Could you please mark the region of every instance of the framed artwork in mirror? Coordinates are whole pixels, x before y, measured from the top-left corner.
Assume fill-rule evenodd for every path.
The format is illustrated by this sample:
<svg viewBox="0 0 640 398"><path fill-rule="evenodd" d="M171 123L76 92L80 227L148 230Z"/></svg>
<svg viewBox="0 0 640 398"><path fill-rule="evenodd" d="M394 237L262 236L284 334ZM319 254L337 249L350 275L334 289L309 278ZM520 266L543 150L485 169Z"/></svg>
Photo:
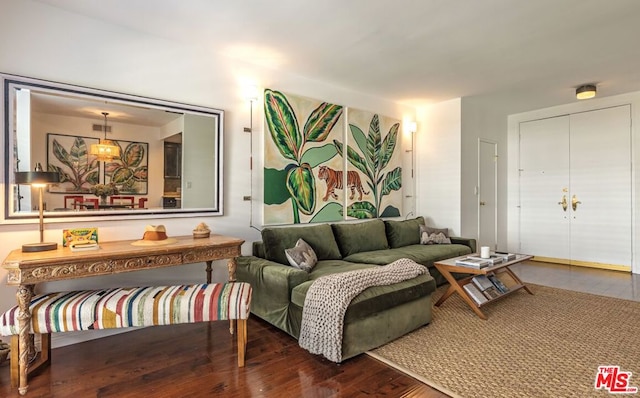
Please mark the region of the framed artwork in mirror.
<svg viewBox="0 0 640 398"><path fill-rule="evenodd" d="M91 186L99 183L100 173L100 162L97 161L94 156L89 155L89 151L90 145L99 143L99 139L96 138L48 133L47 136L47 170L58 172L60 176L60 183L48 187L50 193L88 193Z"/></svg>
<svg viewBox="0 0 640 398"><path fill-rule="evenodd" d="M113 182L119 188L119 193L123 194L146 195L148 191L148 143L142 142L135 142L119 140L112 140L112 142L120 147L120 157L104 163L104 183L108 184Z"/></svg>

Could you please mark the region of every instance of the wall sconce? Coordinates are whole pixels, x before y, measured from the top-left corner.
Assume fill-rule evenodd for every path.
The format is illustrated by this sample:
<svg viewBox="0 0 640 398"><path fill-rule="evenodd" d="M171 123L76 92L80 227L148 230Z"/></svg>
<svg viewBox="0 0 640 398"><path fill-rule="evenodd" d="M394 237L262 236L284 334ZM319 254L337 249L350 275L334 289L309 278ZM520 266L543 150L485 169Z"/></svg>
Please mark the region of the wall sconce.
<svg viewBox="0 0 640 398"><path fill-rule="evenodd" d="M256 86L247 86L245 89L245 100L249 101L250 107L250 127L245 127L244 132L252 133L253 125L253 104L258 98L258 91Z"/></svg>
<svg viewBox="0 0 640 398"><path fill-rule="evenodd" d="M596 95L597 90L595 85L593 84L587 84L581 86L576 89L576 98L579 100L585 99L589 99L595 97Z"/></svg>
<svg viewBox="0 0 640 398"><path fill-rule="evenodd" d="M414 167L415 157L413 153L414 152L415 144L414 139L415 141L415 134L417 131L417 124L415 121L411 121L406 123L407 130L411 135L411 149L405 151L411 153L411 177L414 178Z"/></svg>
<svg viewBox="0 0 640 398"><path fill-rule="evenodd" d="M46 185L60 182L59 181L59 174L56 172L47 172L43 171L41 164L37 163L34 171L20 172L15 172L15 184L30 185L39 189L39 220L40 242L36 243L25 244L21 247L23 252L37 252L57 249L57 243L53 242L44 242L43 235L44 226L43 225L43 190Z"/></svg>

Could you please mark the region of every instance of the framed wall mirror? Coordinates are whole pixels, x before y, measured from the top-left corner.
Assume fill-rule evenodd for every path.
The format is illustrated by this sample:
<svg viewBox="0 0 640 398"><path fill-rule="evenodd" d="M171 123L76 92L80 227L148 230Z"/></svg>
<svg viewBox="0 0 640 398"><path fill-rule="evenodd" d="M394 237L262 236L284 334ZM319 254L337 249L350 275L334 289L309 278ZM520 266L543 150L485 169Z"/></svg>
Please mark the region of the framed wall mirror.
<svg viewBox="0 0 640 398"><path fill-rule="evenodd" d="M42 206L47 217L139 216L143 214L165 214L202 213L222 216L223 208L222 153L224 114L222 110L210 108L4 74L0 75L4 105L2 109L4 156L4 213L6 219L37 217L39 212L38 188L15 183L15 171L33 171L39 164L44 171L58 172L60 182L45 187Z"/></svg>

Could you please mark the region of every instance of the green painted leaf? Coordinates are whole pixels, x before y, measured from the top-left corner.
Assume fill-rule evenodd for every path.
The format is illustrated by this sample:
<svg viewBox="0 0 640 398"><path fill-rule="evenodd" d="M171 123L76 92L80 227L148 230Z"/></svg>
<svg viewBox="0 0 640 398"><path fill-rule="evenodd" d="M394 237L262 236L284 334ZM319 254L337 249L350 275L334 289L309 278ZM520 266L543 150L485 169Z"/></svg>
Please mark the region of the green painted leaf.
<svg viewBox="0 0 640 398"><path fill-rule="evenodd" d="M99 172L96 170L91 172L86 176L86 182L91 185L94 185L99 183Z"/></svg>
<svg viewBox="0 0 640 398"><path fill-rule="evenodd" d="M400 189L402 185L401 176L402 178L402 171L401 167L397 167L391 171L386 175L382 184L382 188L381 195L382 196L388 195L391 191L396 191Z"/></svg>
<svg viewBox="0 0 640 398"><path fill-rule="evenodd" d="M285 158L298 161L302 143L302 139L295 114L285 95L277 91L265 89L265 116L268 128L272 138L279 151Z"/></svg>
<svg viewBox="0 0 640 398"><path fill-rule="evenodd" d="M52 151L54 155L60 162L73 169L73 163L70 158L69 153L65 150L63 146L59 144L57 140L53 139L53 146Z"/></svg>
<svg viewBox="0 0 640 398"><path fill-rule="evenodd" d="M335 202L331 202L326 204L322 209L317 212L309 222L311 223L330 222L339 221L343 219L342 212L343 208L341 204Z"/></svg>
<svg viewBox="0 0 640 398"><path fill-rule="evenodd" d="M326 144L320 147L315 147L307 149L302 156L301 163L307 163L313 168L328 161L338 154L335 145L331 144Z"/></svg>
<svg viewBox="0 0 640 398"><path fill-rule="evenodd" d="M291 196L287 188L287 170L280 170L269 168L264 168L264 203L267 205L279 205L291 198Z"/></svg>
<svg viewBox="0 0 640 398"><path fill-rule="evenodd" d="M148 181L148 170L147 166L137 167L133 172L133 179L137 182L143 182Z"/></svg>
<svg viewBox="0 0 640 398"><path fill-rule="evenodd" d="M396 146L399 127L399 123L396 123L390 128L389 132L385 137L382 144L380 155L380 170L382 170L387 166L393 155Z"/></svg>
<svg viewBox="0 0 640 398"><path fill-rule="evenodd" d="M347 207L347 212L348 216L353 217L360 219L365 219L376 218L376 210L375 206L371 203L367 201L363 201L361 202L356 202Z"/></svg>
<svg viewBox="0 0 640 398"><path fill-rule="evenodd" d="M87 147L84 139L80 137L76 137L70 149L69 156L72 162L77 164L79 168L84 168L85 172L87 166L88 160L88 156Z"/></svg>
<svg viewBox="0 0 640 398"><path fill-rule="evenodd" d="M380 170L379 166L380 160L381 138L379 124L379 118L377 114L374 114L370 123L368 136L367 137L367 151L364 152L366 161L375 176Z"/></svg>
<svg viewBox="0 0 640 398"><path fill-rule="evenodd" d="M349 125L352 136L358 147L362 153L366 153L367 149L367 139L364 133L358 126L351 124Z"/></svg>
<svg viewBox="0 0 640 398"><path fill-rule="evenodd" d="M306 142L320 142L325 140L342 115L344 107L337 105L324 102L312 112L304 126L304 134Z"/></svg>
<svg viewBox="0 0 640 398"><path fill-rule="evenodd" d="M125 167L132 168L138 167L141 163L144 157L145 153L144 145L140 143L132 143L127 146L121 154L120 158Z"/></svg>
<svg viewBox="0 0 640 398"><path fill-rule="evenodd" d="M290 170L287 175L287 188L293 199L297 204L301 212L307 215L313 214L315 209L315 198L316 194L315 189L315 179L311 167L305 163L298 167L295 167Z"/></svg>
<svg viewBox="0 0 640 398"><path fill-rule="evenodd" d="M349 146L347 146L347 157L349 161L353 166L357 168L370 178L371 178L371 174L367 167L364 159L354 150ZM333 140L334 144L338 153L339 154L344 157L343 148L343 144L337 140Z"/></svg>
<svg viewBox="0 0 640 398"><path fill-rule="evenodd" d="M130 169L125 167L121 167L113 171L111 178L111 182L115 183L116 184L123 184L133 178L133 171Z"/></svg>
<svg viewBox="0 0 640 398"><path fill-rule="evenodd" d="M384 218L389 217L400 217L401 215L399 209L391 205L390 205L385 208L385 209L380 216L380 217Z"/></svg>

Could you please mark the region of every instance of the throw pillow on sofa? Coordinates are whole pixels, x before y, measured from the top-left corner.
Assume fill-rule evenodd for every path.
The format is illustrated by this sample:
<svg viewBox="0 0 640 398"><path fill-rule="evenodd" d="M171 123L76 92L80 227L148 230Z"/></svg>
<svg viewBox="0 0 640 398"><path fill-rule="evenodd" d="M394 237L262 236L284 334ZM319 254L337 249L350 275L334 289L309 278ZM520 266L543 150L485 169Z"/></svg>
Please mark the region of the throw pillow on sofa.
<svg viewBox="0 0 640 398"><path fill-rule="evenodd" d="M289 262L293 267L298 268L307 272L310 272L317 263L317 257L314 251L309 244L302 239L298 239L296 243L295 247L291 248L285 250L285 254Z"/></svg>
<svg viewBox="0 0 640 398"><path fill-rule="evenodd" d="M452 244L448 234L448 229L440 229L428 227L424 225L420 225L420 243L424 245L433 244Z"/></svg>
<svg viewBox="0 0 640 398"><path fill-rule="evenodd" d="M389 221L384 221L388 242L391 248L395 248L418 244L420 243L420 226L425 224L425 219L421 216L414 219L398 221L388 220Z"/></svg>
<svg viewBox="0 0 640 398"><path fill-rule="evenodd" d="M330 224L321 224L310 226L274 227L267 227L262 230L262 240L264 244L266 259L272 261L285 265L290 265L285 254L285 250L294 246L298 239L302 239L312 247L317 256L318 260L336 260L341 259L341 254L332 232Z"/></svg>

